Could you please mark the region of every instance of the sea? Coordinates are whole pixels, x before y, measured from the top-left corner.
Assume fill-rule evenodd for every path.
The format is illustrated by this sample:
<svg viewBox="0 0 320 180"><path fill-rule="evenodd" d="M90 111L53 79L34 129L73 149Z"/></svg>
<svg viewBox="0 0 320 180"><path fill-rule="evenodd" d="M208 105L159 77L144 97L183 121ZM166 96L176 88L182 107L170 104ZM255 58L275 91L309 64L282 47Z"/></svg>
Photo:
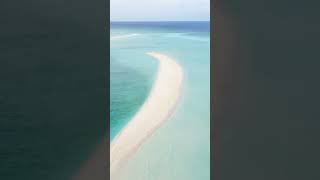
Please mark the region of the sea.
<svg viewBox="0 0 320 180"><path fill-rule="evenodd" d="M152 51L165 54L176 60L182 67L184 71L184 83L181 98L173 114L169 118L167 122L158 129L155 132L139 149L130 159L126 165L121 169L121 176L117 178L124 180L128 179L151 180L159 179L174 180L203 180L210 179L210 22L203 21L193 22L111 22L110 37L110 130L111 140L116 137L141 107L148 96L155 80L158 64L156 60L145 54Z"/></svg>

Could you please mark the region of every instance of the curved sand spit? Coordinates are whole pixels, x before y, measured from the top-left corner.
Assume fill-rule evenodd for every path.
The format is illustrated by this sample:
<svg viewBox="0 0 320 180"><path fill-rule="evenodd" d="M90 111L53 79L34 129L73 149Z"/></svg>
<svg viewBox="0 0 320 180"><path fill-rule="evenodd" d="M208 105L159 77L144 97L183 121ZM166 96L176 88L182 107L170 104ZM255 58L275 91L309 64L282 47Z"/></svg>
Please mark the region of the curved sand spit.
<svg viewBox="0 0 320 180"><path fill-rule="evenodd" d="M114 176L117 170L137 149L160 125L168 119L168 117L173 111L179 99L182 87L183 77L183 71L182 67L169 57L159 53L151 52L147 54L153 57L159 61L159 67L154 85L148 98L141 108L133 118L114 140L112 141L110 149L110 172L111 178Z"/></svg>

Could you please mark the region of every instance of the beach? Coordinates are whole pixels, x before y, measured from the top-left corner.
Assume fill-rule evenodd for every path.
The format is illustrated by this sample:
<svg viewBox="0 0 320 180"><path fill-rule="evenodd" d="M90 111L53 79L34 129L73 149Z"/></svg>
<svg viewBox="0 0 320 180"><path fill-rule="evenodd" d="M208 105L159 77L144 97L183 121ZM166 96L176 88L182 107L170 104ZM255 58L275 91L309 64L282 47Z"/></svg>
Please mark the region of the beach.
<svg viewBox="0 0 320 180"><path fill-rule="evenodd" d="M110 152L110 173L112 178L116 175L117 171L125 162L139 147L148 137L152 135L155 130L165 122L173 111L179 99L181 92L183 81L183 69L175 60L163 54L154 52L150 52L146 54L159 61L157 76L149 96L143 105L133 118L115 138L111 143Z"/></svg>
<svg viewBox="0 0 320 180"><path fill-rule="evenodd" d="M111 29L111 37L127 37L120 40L113 39L110 44L111 60L111 82L112 86L111 93L111 160L111 180L155 180L159 179L172 180L181 180L210 179L210 40L209 22L158 22L120 23L114 22ZM174 64L178 64L183 72L183 88L177 91L178 87L176 81L176 69L170 76L169 71L173 65L164 66L166 61L156 59L171 59ZM169 91L175 91L177 95L173 98L164 97L160 98L155 95L155 89L161 89ZM160 74L168 76L161 87L159 81ZM155 109L153 113L145 107L147 103L154 104ZM143 120L137 118L144 111L150 117ZM161 101L166 99L171 100L166 106ZM154 51L159 52L151 56L145 53ZM169 115L164 115L165 107ZM131 133L126 133L129 126ZM128 36L133 34L139 34L139 36Z"/></svg>

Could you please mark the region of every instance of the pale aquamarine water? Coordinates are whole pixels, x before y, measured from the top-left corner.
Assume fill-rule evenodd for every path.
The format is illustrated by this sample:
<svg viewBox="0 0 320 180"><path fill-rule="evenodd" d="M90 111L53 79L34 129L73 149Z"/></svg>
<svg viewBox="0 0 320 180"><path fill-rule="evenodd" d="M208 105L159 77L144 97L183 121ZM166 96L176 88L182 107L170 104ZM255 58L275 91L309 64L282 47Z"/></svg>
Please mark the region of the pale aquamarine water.
<svg viewBox="0 0 320 180"><path fill-rule="evenodd" d="M110 72L110 124L110 132L111 140L115 137L126 124L139 109L144 102L147 97L152 86L156 71L157 71L157 62L153 60L148 57L142 52L134 50L135 40L125 39L118 42L116 41L111 41ZM113 31L117 32L116 30Z"/></svg>
<svg viewBox="0 0 320 180"><path fill-rule="evenodd" d="M111 61L117 62L118 68L125 67L129 69L128 77L124 75L120 80L122 85L116 88L119 93L119 104L111 104L111 108L114 113L122 112L124 118L120 118L120 125L116 125L116 116L111 117L111 131L113 137L126 123L138 109L148 95L153 82L157 68L157 62L153 59L144 53L153 51L165 54L173 58L183 67L185 76L183 89L181 99L175 111L168 121L155 132L139 149L121 170L119 179L129 180L209 180L210 178L210 35L209 22L158 22L156 23L113 23L111 27L111 37L119 37L111 40ZM126 92L140 100L132 102L128 99L130 114L127 110L115 107L121 106L122 98L126 98ZM111 77L112 81L117 80L116 75L111 68ZM131 91L127 87L138 86ZM128 90L121 89L122 86L126 86ZM128 83L126 78L132 79ZM111 100L114 95L111 91ZM137 74L134 76L130 77L130 74ZM123 38L118 38L124 34Z"/></svg>

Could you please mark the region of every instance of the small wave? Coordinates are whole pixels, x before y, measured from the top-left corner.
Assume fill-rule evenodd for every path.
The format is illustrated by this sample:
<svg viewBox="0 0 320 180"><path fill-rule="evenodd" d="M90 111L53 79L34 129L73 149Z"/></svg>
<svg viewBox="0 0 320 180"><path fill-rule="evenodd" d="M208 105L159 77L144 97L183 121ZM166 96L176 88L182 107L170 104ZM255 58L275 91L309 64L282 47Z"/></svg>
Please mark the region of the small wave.
<svg viewBox="0 0 320 180"><path fill-rule="evenodd" d="M116 40L125 39L137 36L141 35L142 34L132 33L134 34L129 34L114 36L110 37L110 40Z"/></svg>
<svg viewBox="0 0 320 180"><path fill-rule="evenodd" d="M170 33L166 35L165 36L165 37L172 38L179 38L184 39L197 41L208 42L209 40L208 38L204 38L191 35L191 33Z"/></svg>

